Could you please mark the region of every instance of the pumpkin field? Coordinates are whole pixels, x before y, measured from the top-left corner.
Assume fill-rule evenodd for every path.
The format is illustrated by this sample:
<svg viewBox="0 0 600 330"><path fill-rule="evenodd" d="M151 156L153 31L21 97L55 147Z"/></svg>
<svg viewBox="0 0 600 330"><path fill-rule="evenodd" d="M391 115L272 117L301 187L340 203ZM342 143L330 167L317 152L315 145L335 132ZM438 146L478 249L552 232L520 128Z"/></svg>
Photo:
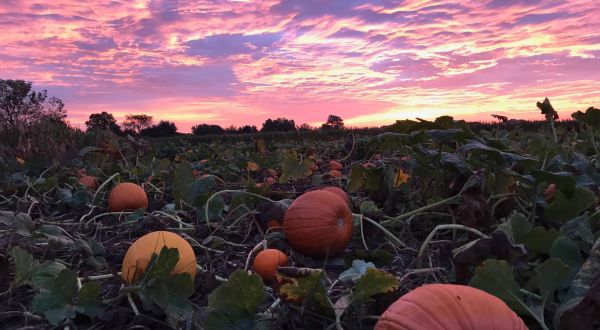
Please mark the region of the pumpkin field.
<svg viewBox="0 0 600 330"><path fill-rule="evenodd" d="M349 131L335 135L257 134L239 137L194 138L182 136L154 139L98 133L77 143L76 151L32 157L3 157L0 166L0 329L540 329L598 329L600 322L600 195L599 108L575 113L567 126L548 117L537 129L508 120L478 128L445 116L433 121L399 121L381 133L367 134Z"/></svg>

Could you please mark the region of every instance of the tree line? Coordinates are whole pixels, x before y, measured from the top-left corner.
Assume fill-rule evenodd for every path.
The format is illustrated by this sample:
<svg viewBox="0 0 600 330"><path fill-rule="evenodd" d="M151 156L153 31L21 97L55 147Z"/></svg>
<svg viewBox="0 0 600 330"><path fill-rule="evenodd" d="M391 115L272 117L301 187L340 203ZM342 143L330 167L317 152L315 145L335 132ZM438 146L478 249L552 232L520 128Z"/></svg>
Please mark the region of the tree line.
<svg viewBox="0 0 600 330"><path fill-rule="evenodd" d="M49 97L46 90L38 92L32 89L32 83L22 80L6 80L0 79L0 129L6 131L19 127L30 127L42 121L46 122L50 121L65 124L66 112L64 102L58 97ZM162 120L155 124L153 117L145 114L128 114L120 125L111 113L104 111L91 114L85 123L87 131L111 131L118 135L139 135L153 137L165 137L177 135L178 131L176 124L170 121ZM294 120L285 118L266 119L259 131L255 125L245 125L240 127L230 126L225 128L214 124L199 124L192 127L192 133L198 135L241 134L263 132L277 132L318 130L307 124L297 126ZM326 122L321 126L321 130L338 129L344 129L343 119L336 115L329 115Z"/></svg>
<svg viewBox="0 0 600 330"><path fill-rule="evenodd" d="M177 134L177 128L174 122L167 121L161 121L157 124L153 126L153 117L143 114L128 114L123 122L120 126L112 114L105 112L90 114L89 120L85 123L88 131L105 130L109 130L119 135L125 134L158 137L173 136ZM218 125L205 123L196 125L192 127L192 133L196 135L242 134L262 132L278 132L315 130L316 129L307 124L297 126L294 120L285 118L266 119L260 130L254 125L245 125L240 127L232 126L224 128ZM336 129L344 129L344 124L343 119L336 115L329 115L328 119L321 127L322 130Z"/></svg>

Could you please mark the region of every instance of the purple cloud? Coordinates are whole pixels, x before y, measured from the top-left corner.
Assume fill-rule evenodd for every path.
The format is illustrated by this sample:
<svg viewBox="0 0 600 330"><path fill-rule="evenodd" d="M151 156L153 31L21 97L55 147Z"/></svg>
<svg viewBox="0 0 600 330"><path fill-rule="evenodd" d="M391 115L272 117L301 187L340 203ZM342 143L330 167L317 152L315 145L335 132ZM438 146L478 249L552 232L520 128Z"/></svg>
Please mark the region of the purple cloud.
<svg viewBox="0 0 600 330"><path fill-rule="evenodd" d="M197 55L211 57L227 57L233 55L253 53L262 53L282 38L280 33L264 33L262 34L249 35L239 34L225 34L213 35L200 39L188 41L186 44L188 47L187 54L192 55Z"/></svg>

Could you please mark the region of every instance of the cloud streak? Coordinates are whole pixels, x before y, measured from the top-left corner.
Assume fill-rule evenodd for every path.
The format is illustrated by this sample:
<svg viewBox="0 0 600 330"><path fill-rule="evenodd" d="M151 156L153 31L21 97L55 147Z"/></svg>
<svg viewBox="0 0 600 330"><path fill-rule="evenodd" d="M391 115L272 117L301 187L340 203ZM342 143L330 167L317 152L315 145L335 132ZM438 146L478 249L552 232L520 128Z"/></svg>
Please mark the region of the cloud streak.
<svg viewBox="0 0 600 330"><path fill-rule="evenodd" d="M230 1L176 1L142 0L85 4L80 1L58 0L44 4L25 0L0 2L0 79L26 79L66 101L72 123L82 125L91 112L112 111L121 119L126 113L150 113L157 119L174 120L184 132L201 122L229 125L260 124L266 119L282 116L294 119L298 123L316 123L324 121L328 114L337 114L353 125L378 125L390 123L397 119L451 115L461 118L490 120L490 113L501 113L513 118L539 118L535 103L548 95L562 115L600 103L600 85L595 68L600 68L599 10L594 1L574 0L531 1L515 0L506 1L370 0L329 1L302 0Z"/></svg>

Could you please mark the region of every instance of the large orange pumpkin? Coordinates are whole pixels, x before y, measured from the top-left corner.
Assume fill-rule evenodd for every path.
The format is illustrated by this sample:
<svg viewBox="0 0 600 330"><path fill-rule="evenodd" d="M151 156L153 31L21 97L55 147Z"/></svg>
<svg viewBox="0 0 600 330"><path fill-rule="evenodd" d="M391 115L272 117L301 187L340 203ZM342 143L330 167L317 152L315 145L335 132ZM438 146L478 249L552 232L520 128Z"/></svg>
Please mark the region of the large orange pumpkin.
<svg viewBox="0 0 600 330"><path fill-rule="evenodd" d="M347 204L338 196L328 191L320 190L313 190L305 193L292 202L284 217L284 232L288 241L293 248L304 255L316 257L323 257L336 254L345 250L352 236L353 228L352 214Z"/></svg>
<svg viewBox="0 0 600 330"><path fill-rule="evenodd" d="M272 281L278 268L278 267L287 265L288 261L287 255L280 251L276 249L266 249L257 254L253 262L253 270L257 273L266 281Z"/></svg>
<svg viewBox="0 0 600 330"><path fill-rule="evenodd" d="M145 235L135 241L127 251L123 260L121 277L128 283L132 283L138 280L142 275L149 263L153 253L159 254L164 245L170 248L177 248L179 252L179 260L172 271L172 274L187 273L194 279L196 274L196 259L195 254L190 244L180 236L174 233L166 231L156 231Z"/></svg>
<svg viewBox="0 0 600 330"><path fill-rule="evenodd" d="M127 183L122 183L113 188L108 199L108 207L111 212L120 212L126 210L135 210L141 208L147 208L148 204L148 199L146 193L143 188L136 184L125 182Z"/></svg>
<svg viewBox="0 0 600 330"><path fill-rule="evenodd" d="M476 330L480 329L499 330L526 330L527 328L522 320L500 299L481 290L467 286L448 284L430 284L418 288L404 295L389 307L381 316L375 326L375 330L419 330L423 329L432 330Z"/></svg>
<svg viewBox="0 0 600 330"><path fill-rule="evenodd" d="M345 191L338 187L332 186L328 186L320 189L326 191L333 193L341 198L348 204L352 203L351 202L350 199L348 195Z"/></svg>
<svg viewBox="0 0 600 330"><path fill-rule="evenodd" d="M90 189L94 190L98 188L98 183L95 177L93 176L84 175L79 179L79 183L85 186L89 189Z"/></svg>

